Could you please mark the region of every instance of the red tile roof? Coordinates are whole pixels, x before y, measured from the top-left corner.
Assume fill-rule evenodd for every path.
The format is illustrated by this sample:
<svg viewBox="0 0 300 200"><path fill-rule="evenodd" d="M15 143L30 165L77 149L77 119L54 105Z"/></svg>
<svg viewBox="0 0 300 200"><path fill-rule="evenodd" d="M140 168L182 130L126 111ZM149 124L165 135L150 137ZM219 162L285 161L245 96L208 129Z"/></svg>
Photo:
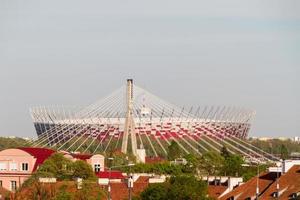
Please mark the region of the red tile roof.
<svg viewBox="0 0 300 200"><path fill-rule="evenodd" d="M94 155L88 154L70 154L73 158L81 160L85 160L84 161L89 159Z"/></svg>
<svg viewBox="0 0 300 200"><path fill-rule="evenodd" d="M243 200L249 197L255 197L256 193L256 190L257 176L250 179L250 180L243 184L237 187L233 190L220 198L222 200L226 200L231 197L234 196L235 198L233 199L238 200ZM264 172L260 174L259 179L259 192L262 193L274 182L276 177L276 173L274 173Z"/></svg>
<svg viewBox="0 0 300 200"><path fill-rule="evenodd" d="M96 176L100 178L104 178L117 179L124 179L125 177L125 175L124 177L121 171L110 171L112 172L106 171L102 171L97 173L96 172Z"/></svg>
<svg viewBox="0 0 300 200"><path fill-rule="evenodd" d="M36 158L36 160L35 164L33 168L33 171L35 171L39 165L40 165L48 158L54 153L55 153L55 151L50 149L45 148L31 147L20 147L22 148L17 148L24 151L28 153L34 157Z"/></svg>
<svg viewBox="0 0 300 200"><path fill-rule="evenodd" d="M208 193L209 197L211 197L215 199L216 199L228 188L227 186L219 185L209 185L208 188Z"/></svg>
<svg viewBox="0 0 300 200"><path fill-rule="evenodd" d="M300 192L300 165L295 165L286 173L280 176L278 180L279 183L280 199L290 199L292 194ZM277 183L276 182L276 176L277 176L276 172L270 172L268 173L264 173L260 175L259 180L259 190L260 194L259 198L263 200L266 199L277 199L271 196L276 192L277 192L276 187ZM249 197L254 197L256 192L255 193L256 187L256 177L254 177L247 182L236 188L232 191L220 198L222 200L226 200L230 197L234 196L236 200L243 200Z"/></svg>
<svg viewBox="0 0 300 200"><path fill-rule="evenodd" d="M281 199L290 199L291 195L294 193L300 192L300 165L294 165L288 172L280 176L279 181L279 192L280 196L278 197ZM277 191L276 188L276 180L263 194L261 197L261 199L272 199L272 194Z"/></svg>
<svg viewBox="0 0 300 200"><path fill-rule="evenodd" d="M126 183L124 182L120 182L122 183L111 183L111 196L112 200L121 200L128 199L129 190ZM132 196L138 196L141 192L147 188L149 184L148 179L144 177L140 177L136 182L134 182L132 190Z"/></svg>

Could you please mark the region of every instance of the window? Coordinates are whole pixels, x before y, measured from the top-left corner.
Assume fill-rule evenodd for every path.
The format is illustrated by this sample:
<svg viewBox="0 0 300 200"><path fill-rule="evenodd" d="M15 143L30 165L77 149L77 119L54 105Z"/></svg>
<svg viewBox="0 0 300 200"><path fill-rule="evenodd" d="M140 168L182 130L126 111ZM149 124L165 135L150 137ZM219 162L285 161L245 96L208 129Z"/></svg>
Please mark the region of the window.
<svg viewBox="0 0 300 200"><path fill-rule="evenodd" d="M96 172L100 172L101 166L100 164L95 164L94 167L94 171Z"/></svg>
<svg viewBox="0 0 300 200"><path fill-rule="evenodd" d="M11 162L10 164L9 162L9 167L10 171L17 171L17 163Z"/></svg>
<svg viewBox="0 0 300 200"><path fill-rule="evenodd" d="M22 163L22 171L28 171L29 167L28 168L28 163Z"/></svg>
<svg viewBox="0 0 300 200"><path fill-rule="evenodd" d="M16 191L17 187L17 182L15 181L11 181L11 191Z"/></svg>
<svg viewBox="0 0 300 200"><path fill-rule="evenodd" d="M275 191L272 195L272 197L277 198L279 197L278 193L276 192Z"/></svg>
<svg viewBox="0 0 300 200"><path fill-rule="evenodd" d="M2 162L0 162L0 171L2 171L6 170L6 163Z"/></svg>

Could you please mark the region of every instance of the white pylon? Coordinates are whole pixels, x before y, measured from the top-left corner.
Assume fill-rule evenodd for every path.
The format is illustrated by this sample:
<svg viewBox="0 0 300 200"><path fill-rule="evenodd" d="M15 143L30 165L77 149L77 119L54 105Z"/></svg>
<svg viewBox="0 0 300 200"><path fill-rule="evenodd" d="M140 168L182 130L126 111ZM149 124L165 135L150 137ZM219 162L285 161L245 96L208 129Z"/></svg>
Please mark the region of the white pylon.
<svg viewBox="0 0 300 200"><path fill-rule="evenodd" d="M128 140L129 134L131 139L132 151L133 155L136 155L137 149L137 143L136 139L134 122L133 117L133 79L127 79L127 100L126 104L127 109L125 121L124 135L123 137L121 151L126 154L127 153L128 145Z"/></svg>

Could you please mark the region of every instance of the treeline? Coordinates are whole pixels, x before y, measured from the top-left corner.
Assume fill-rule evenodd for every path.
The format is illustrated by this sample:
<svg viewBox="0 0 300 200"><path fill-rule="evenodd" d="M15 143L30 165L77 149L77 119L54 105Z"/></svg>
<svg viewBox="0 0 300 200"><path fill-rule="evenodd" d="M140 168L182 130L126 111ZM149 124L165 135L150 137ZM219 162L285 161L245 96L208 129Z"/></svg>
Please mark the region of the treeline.
<svg viewBox="0 0 300 200"><path fill-rule="evenodd" d="M300 144L289 139L287 140L271 139L266 141L262 141L257 139L251 139L250 137L249 141L250 143L259 148L271 154L281 157L282 159L286 159L290 157L290 154L294 152L299 152L300 154Z"/></svg>
<svg viewBox="0 0 300 200"><path fill-rule="evenodd" d="M261 165L257 166L253 165L246 165L243 158L238 155L232 154L228 151L226 147L222 147L221 153L211 151L204 153L201 155L189 154L185 154L181 149L177 143L174 140L168 148L168 160L163 161L158 163L139 163L133 166L125 168L123 167L118 170L129 172L140 173L146 173L163 174L176 176L181 175L196 175L197 177L206 176L228 176L243 177L245 182L257 174L257 167L259 167L260 171L264 171L267 167L267 165ZM111 155L114 159L113 163L107 162L108 164L113 166L124 165L128 162L121 153L116 155ZM173 161L179 158L182 160L186 161L186 163L176 164Z"/></svg>
<svg viewBox="0 0 300 200"><path fill-rule="evenodd" d="M14 137L0 137L0 150L9 149L7 148L12 148L25 147L30 145L30 141L28 140L22 139L24 138Z"/></svg>

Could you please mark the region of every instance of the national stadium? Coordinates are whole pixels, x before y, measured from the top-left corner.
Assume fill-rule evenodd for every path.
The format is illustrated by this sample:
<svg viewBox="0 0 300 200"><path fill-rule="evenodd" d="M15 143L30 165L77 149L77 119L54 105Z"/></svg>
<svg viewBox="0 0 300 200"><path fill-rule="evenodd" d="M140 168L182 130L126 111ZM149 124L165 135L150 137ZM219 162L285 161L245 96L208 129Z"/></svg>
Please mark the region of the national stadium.
<svg viewBox="0 0 300 200"><path fill-rule="evenodd" d="M88 153L106 153L117 150L121 151L125 154L131 154L139 158L147 156L156 157L166 157L168 147L173 140L178 144L184 154L192 153L200 155L208 151L215 151L220 152L224 146L232 153L241 155L249 162L271 162L279 159L248 143L246 139L248 135L251 125L251 121L255 115L255 111L243 108L220 106L179 107L168 102L140 87L134 84L132 79L128 79L125 85L116 90L109 95L92 104L82 108L75 108L59 106L41 106L31 107L30 112L38 137L32 146L41 147L49 147L64 151Z"/></svg>

